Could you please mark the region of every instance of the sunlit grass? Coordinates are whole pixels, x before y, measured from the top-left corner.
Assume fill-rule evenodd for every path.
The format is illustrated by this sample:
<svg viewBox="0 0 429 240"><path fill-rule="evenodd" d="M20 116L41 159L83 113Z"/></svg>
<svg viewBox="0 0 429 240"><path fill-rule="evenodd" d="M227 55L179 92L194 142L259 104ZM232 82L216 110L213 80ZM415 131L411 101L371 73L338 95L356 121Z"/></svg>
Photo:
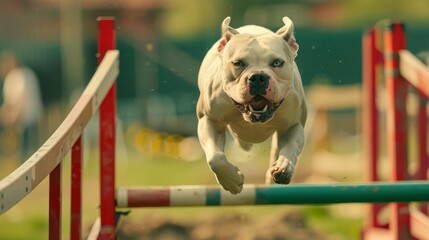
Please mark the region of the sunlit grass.
<svg viewBox="0 0 429 240"><path fill-rule="evenodd" d="M143 218L155 215L175 219L196 219L207 216L243 214L251 218L258 218L277 213L281 211L296 210L303 212L310 227L348 240L353 239L359 239L359 233L362 223L359 217L346 218L335 216L326 206L253 206L241 207L199 207L132 209L131 213L125 218L130 221L138 221ZM116 186L179 185L191 184L195 185L216 184L214 177L208 168L204 160L189 162L162 156L155 157L143 155L130 150L126 154L118 153L116 165ZM0 217L0 239L47 239L48 231L48 184L46 179L26 198L12 209ZM98 215L99 195L99 176L98 151L86 155L84 166L83 199L83 232L87 233L90 227ZM66 157L63 170L63 239L69 239L70 183L70 158ZM250 177L247 181L252 182L259 181L265 173L266 161L263 161L238 163L247 176L251 171L256 172L255 177Z"/></svg>

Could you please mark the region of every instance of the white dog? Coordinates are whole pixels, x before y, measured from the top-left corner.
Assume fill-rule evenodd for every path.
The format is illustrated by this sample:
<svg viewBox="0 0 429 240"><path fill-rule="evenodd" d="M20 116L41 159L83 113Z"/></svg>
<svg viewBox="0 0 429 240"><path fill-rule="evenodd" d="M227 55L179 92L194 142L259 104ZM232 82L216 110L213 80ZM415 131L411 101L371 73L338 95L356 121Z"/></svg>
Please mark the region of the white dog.
<svg viewBox="0 0 429 240"><path fill-rule="evenodd" d="M227 17L222 24L222 37L207 53L202 63L198 78L200 94L197 105L198 127L198 135L209 166L224 189L234 194L241 192L243 185L244 176L234 164L227 160L224 151L226 127L228 128L236 143L247 151L253 143L260 143L272 137L270 166L267 172L266 181L287 184L291 181L297 160L304 144L304 132L303 128L306 120L307 110L305 98L300 75L294 59L297 55L298 46L293 34L293 22L287 17L283 18L284 26L275 33L265 28L257 26L246 26L235 29L229 26L231 18Z"/></svg>

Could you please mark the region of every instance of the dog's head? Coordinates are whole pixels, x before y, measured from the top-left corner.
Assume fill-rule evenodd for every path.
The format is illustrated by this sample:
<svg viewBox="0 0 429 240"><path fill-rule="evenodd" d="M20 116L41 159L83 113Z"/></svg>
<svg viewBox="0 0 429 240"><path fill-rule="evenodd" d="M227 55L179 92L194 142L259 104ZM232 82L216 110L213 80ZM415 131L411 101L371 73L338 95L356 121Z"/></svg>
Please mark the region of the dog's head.
<svg viewBox="0 0 429 240"><path fill-rule="evenodd" d="M248 26L237 30L229 26L230 18L228 17L222 22L222 38L219 43L218 49L223 65L223 89L231 99L236 108L241 112L245 120L252 123L264 123L271 119L276 111L282 103L292 86L291 82L294 71L294 62L298 50L298 46L293 34L293 22L287 17L283 17L284 26L275 33L261 27L253 26Z"/></svg>

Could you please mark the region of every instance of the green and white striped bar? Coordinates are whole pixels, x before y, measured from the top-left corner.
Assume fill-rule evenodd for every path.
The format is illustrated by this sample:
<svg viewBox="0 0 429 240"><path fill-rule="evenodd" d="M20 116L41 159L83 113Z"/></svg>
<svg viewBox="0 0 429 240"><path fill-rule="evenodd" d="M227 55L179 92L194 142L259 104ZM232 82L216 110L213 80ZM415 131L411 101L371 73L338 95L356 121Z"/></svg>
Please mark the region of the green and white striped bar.
<svg viewBox="0 0 429 240"><path fill-rule="evenodd" d="M242 192L237 195L233 195L217 186L191 186L147 187L118 188L117 193L117 207L124 208L147 207L190 206L220 206L243 205L267 205L290 204L325 204L348 203L359 203L406 202L420 202L429 201L429 181L404 181L392 183L385 182L371 183L345 184L306 184L282 185L245 185Z"/></svg>

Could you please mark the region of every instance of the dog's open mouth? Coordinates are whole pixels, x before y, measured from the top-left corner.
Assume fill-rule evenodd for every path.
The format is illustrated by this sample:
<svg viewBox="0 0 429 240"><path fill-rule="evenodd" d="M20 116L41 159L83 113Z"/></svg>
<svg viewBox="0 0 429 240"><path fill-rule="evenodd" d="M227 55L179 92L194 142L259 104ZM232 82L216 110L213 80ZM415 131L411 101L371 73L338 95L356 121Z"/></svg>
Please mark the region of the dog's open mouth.
<svg viewBox="0 0 429 240"><path fill-rule="evenodd" d="M271 119L274 113L282 103L284 99L279 102L275 103L257 94L256 96L246 103L241 104L235 101L231 98L236 108L244 115L245 119L251 121L252 123L259 122L263 123Z"/></svg>

